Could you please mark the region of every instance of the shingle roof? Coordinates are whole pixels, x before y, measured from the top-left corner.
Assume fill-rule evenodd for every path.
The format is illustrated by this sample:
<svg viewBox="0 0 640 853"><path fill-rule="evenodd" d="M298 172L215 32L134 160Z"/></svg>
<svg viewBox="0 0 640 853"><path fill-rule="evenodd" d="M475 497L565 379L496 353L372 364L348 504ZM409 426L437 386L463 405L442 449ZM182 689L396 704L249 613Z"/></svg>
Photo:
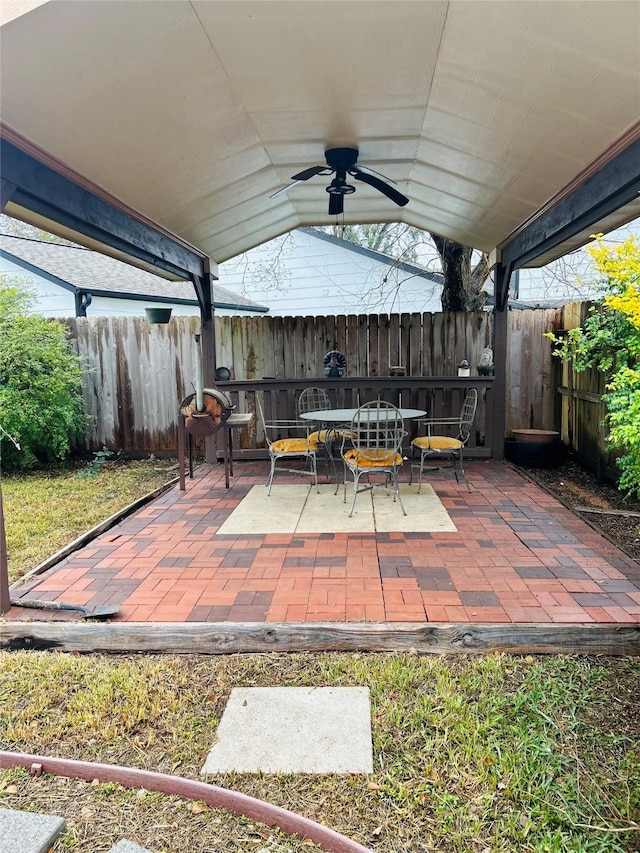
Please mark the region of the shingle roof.
<svg viewBox="0 0 640 853"><path fill-rule="evenodd" d="M41 271L57 280L60 284L74 290L123 298L134 297L152 297L197 305L192 282L172 282L102 254L71 243L51 243L31 239L0 234L0 252L10 259L29 265L35 273ZM266 311L266 308L241 295L214 283L213 298L215 307L242 307L247 310Z"/></svg>

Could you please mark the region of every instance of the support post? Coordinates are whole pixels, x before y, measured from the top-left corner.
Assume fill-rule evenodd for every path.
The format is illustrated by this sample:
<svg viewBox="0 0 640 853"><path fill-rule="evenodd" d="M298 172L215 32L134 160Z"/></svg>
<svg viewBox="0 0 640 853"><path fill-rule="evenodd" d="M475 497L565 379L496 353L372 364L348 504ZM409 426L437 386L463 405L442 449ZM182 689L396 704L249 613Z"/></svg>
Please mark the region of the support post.
<svg viewBox="0 0 640 853"><path fill-rule="evenodd" d="M504 459L504 442L506 430L506 419L507 385L506 379L508 344L508 291L511 274L511 269L499 262L494 265L494 372L493 395L493 429L492 458L498 460Z"/></svg>
<svg viewBox="0 0 640 853"><path fill-rule="evenodd" d="M6 543L5 528L2 498L2 491L0 486L0 615L6 613L11 607L8 577L8 559Z"/></svg>
<svg viewBox="0 0 640 853"><path fill-rule="evenodd" d="M202 350L203 384L205 388L214 387L216 363L215 354L215 334L214 313L212 293L212 276L208 269L203 277L193 277L193 281L200 307L201 317L201 344ZM217 460L216 436L208 436L205 440L205 455L207 464L215 464Z"/></svg>
<svg viewBox="0 0 640 853"><path fill-rule="evenodd" d="M3 211L11 199L17 188L15 184L8 181L4 179L0 179L0 210Z"/></svg>

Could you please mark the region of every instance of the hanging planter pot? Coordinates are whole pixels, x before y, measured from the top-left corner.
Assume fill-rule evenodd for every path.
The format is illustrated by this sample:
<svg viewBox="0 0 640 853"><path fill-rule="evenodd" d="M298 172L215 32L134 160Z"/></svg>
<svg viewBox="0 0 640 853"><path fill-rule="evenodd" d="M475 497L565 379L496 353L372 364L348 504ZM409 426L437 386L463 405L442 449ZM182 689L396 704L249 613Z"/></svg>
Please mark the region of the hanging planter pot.
<svg viewBox="0 0 640 853"><path fill-rule="evenodd" d="M172 308L148 307L145 310L147 317L149 323L167 324L171 318Z"/></svg>

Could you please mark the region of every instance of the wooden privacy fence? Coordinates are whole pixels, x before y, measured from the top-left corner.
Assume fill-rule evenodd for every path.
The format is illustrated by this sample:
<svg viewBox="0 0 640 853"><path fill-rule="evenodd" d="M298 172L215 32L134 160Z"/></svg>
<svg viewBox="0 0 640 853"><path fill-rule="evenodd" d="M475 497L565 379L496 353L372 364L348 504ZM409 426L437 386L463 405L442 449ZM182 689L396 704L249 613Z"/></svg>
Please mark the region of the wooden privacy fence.
<svg viewBox="0 0 640 853"><path fill-rule="evenodd" d="M606 446L607 431L603 423L606 409L602 396L605 391L605 377L593 367L581 372L573 371L570 364L564 364L556 360L556 387L559 397L558 429L565 444L573 450L576 457L587 467L595 472L599 481L617 479L616 457ZM592 303L573 303L564 307L562 329L567 330L582 326Z"/></svg>
<svg viewBox="0 0 640 853"><path fill-rule="evenodd" d="M479 378L474 370L483 349L492 343L492 315L486 311L468 314L443 313L312 317L215 317L216 365L230 368L231 381L217 384L231 394L240 411L253 411L256 393L265 392L267 409L272 406L285 417L295 417L295 401L302 387L324 383L336 403L346 406L381 396L409 407L425 409L434 415L458 413L464 385L476 385L480 392L480 405L470 446L473 455L488 455L496 440L491 431L494 403L491 378ZM175 317L166 325L149 324L145 318L78 318L67 321L78 352L87 365L83 394L90 421L86 446L91 452L106 447L132 454L176 453L179 402L195 390L195 336L201 330L198 317ZM562 327L562 309L509 313L507 435L514 427L555 428L551 345L542 333ZM323 379L323 358L334 347L346 356L347 369L345 379ZM242 434L241 443L245 455L255 455L263 443L256 430ZM466 381L457 378L457 364L465 358L472 364L472 378Z"/></svg>
<svg viewBox="0 0 640 853"><path fill-rule="evenodd" d="M345 356L347 377L388 377L392 368L403 367L407 376L454 376L459 362L466 358L472 364L477 364L483 348L491 346L491 314L485 311L469 314L459 313L331 316L323 317L220 317L215 320L217 364L228 367L234 380L254 380L266 377L281 379L314 379L323 375L323 358L329 350L337 349Z"/></svg>

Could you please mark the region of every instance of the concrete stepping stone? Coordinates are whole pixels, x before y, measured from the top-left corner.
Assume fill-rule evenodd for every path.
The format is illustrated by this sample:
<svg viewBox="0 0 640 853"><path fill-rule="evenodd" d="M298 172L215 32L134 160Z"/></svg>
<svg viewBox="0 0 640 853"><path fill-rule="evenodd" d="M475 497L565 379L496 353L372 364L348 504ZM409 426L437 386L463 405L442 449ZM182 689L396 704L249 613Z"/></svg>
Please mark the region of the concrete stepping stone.
<svg viewBox="0 0 640 853"><path fill-rule="evenodd" d="M123 839L110 849L109 853L151 853L151 851L125 839Z"/></svg>
<svg viewBox="0 0 640 853"><path fill-rule="evenodd" d="M0 853L46 853L64 829L66 823L64 817L0 808Z"/></svg>
<svg viewBox="0 0 640 853"><path fill-rule="evenodd" d="M363 687L298 687L292 688L233 688L217 730L217 741L209 753L200 774L232 772L296 773L373 773L369 688Z"/></svg>

